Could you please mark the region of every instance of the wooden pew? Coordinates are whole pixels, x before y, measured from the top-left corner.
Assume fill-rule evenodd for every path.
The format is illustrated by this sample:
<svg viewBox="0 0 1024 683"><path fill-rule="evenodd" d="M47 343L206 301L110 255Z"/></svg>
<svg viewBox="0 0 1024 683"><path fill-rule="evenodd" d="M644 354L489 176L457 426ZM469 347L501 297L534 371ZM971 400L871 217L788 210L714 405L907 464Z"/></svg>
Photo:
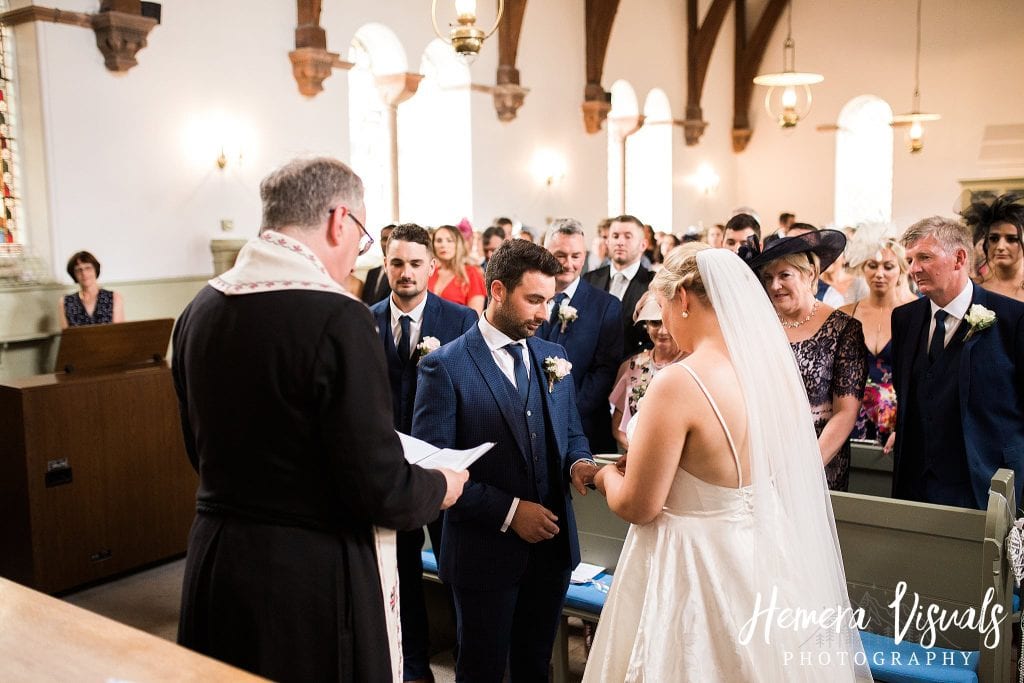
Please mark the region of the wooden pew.
<svg viewBox="0 0 1024 683"><path fill-rule="evenodd" d="M893 455L885 455L881 446L868 442L851 440L851 453L850 474L848 492L888 498L891 497L893 466Z"/></svg>
<svg viewBox="0 0 1024 683"><path fill-rule="evenodd" d="M4 579L0 579L0 680L10 683L35 683L75 681L226 681L253 682L266 680L156 637Z"/></svg>
<svg viewBox="0 0 1024 683"><path fill-rule="evenodd" d="M934 603L947 609L980 607L989 588L1006 615L1000 627L999 647L993 649L983 648L978 632L950 629L938 639L935 646L962 651L977 651L978 683L1001 683L1012 678L1011 630L1012 580L1004 550L1005 539L1013 519L1014 502L1013 472L1002 469L994 477L987 511L982 511L909 502L853 493L831 493L852 606L863 606L874 615L871 626L885 632L884 617L900 580L908 582L908 601L916 591L924 603ZM608 567L613 573L628 525L609 511L602 496L573 497L583 561ZM568 681L566 619L571 615L596 624L600 610L581 611L567 606L554 653L555 681Z"/></svg>
<svg viewBox="0 0 1024 683"><path fill-rule="evenodd" d="M910 603L916 591L924 606L931 602L951 612L955 609L980 608L989 590L1005 616L999 628L999 647L986 648L978 631L953 628L938 632L935 646L963 651L980 651L977 664L978 683L1002 683L1013 678L1011 646L1012 578L1004 548L1006 536L1015 518L1013 472L1001 469L993 476L987 511L983 511L887 499L848 493L831 493L852 607L864 607L873 622L868 631L891 636L894 617L890 604L901 580L909 586L903 605ZM884 674L873 670L877 679L885 681ZM907 638L912 641L920 639L912 635Z"/></svg>

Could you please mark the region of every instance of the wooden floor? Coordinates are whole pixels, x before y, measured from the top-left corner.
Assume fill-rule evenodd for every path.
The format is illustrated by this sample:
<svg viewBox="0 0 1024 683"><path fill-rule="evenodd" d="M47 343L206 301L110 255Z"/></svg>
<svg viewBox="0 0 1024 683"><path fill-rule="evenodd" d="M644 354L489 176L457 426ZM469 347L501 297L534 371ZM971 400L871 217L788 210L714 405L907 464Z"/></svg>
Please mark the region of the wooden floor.
<svg viewBox="0 0 1024 683"><path fill-rule="evenodd" d="M181 559L97 586L64 596L64 601L173 642L176 638L182 580L185 561ZM580 680L585 664L582 631L582 626L577 625L570 633L570 659L571 681ZM453 655L449 651L437 654L432 660L431 667L438 683L455 683Z"/></svg>

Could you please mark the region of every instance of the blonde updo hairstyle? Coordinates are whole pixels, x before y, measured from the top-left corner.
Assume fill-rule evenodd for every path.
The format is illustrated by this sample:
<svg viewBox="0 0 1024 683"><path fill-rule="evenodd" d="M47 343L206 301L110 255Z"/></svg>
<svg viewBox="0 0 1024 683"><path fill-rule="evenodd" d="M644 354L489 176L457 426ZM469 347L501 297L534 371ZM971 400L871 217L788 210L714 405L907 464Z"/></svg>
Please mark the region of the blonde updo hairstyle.
<svg viewBox="0 0 1024 683"><path fill-rule="evenodd" d="M697 263L697 254L701 251L712 248L709 244L698 242L688 242L671 250L666 257L661 269L656 274L650 286L651 290L659 294L667 300L673 299L678 292L680 288L685 289L689 295L696 296L705 306L710 303Z"/></svg>
<svg viewBox="0 0 1024 683"><path fill-rule="evenodd" d="M909 267L906 257L906 248L894 239L888 238L878 244L878 249L871 257L863 262L860 267L862 272L868 260L872 260L885 251L891 251L895 257L900 273L901 280L908 271Z"/></svg>

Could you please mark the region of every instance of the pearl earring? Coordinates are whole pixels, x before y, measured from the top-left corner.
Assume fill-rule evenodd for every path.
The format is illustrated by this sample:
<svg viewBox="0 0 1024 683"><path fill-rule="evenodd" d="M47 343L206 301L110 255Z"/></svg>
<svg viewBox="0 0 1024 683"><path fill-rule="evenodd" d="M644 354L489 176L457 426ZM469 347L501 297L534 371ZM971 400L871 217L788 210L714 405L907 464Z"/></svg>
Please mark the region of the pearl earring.
<svg viewBox="0 0 1024 683"><path fill-rule="evenodd" d="M686 318L688 318L689 314L689 313L687 310L683 310L681 313L681 317Z"/></svg>

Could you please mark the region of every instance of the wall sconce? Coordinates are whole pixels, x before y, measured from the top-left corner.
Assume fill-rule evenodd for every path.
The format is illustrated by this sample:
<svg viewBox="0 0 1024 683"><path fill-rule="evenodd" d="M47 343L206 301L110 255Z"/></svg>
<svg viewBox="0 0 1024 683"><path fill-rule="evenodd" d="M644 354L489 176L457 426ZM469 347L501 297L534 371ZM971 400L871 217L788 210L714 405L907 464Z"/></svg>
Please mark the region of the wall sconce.
<svg viewBox="0 0 1024 683"><path fill-rule="evenodd" d="M211 161L215 168L226 173L242 166L244 162L250 160L257 145L255 131L249 122L223 111L208 111L191 116L182 129L182 138L183 150L190 162L197 170L210 169Z"/></svg>
<svg viewBox="0 0 1024 683"><path fill-rule="evenodd" d="M452 46L456 53L471 61L477 56L485 40L491 36L498 28L503 12L504 0L499 0L497 15L494 24L490 30L486 32L476 26L477 17L476 12L476 0L455 0L455 5L458 25L450 25L450 31L447 37L442 34L437 24L437 0L432 0L431 17L434 30L437 36Z"/></svg>
<svg viewBox="0 0 1024 683"><path fill-rule="evenodd" d="M556 151L549 149L541 149L536 152L531 163L531 171L538 182L548 187L552 186L565 178L567 167L565 157Z"/></svg>
<svg viewBox="0 0 1024 683"><path fill-rule="evenodd" d="M720 177L708 163L704 163L699 166L694 174L689 177L689 181L702 195L709 195L717 190L720 182Z"/></svg>
<svg viewBox="0 0 1024 683"><path fill-rule="evenodd" d="M792 37L792 0L788 3L788 31L783 47L783 72L761 74L754 78L754 84L769 86L764 102L765 110L783 128L792 128L809 113L812 105L811 85L822 82L824 78L821 74L795 71L795 43ZM779 98L773 97L781 87ZM803 97L803 104L799 102L801 93Z"/></svg>

